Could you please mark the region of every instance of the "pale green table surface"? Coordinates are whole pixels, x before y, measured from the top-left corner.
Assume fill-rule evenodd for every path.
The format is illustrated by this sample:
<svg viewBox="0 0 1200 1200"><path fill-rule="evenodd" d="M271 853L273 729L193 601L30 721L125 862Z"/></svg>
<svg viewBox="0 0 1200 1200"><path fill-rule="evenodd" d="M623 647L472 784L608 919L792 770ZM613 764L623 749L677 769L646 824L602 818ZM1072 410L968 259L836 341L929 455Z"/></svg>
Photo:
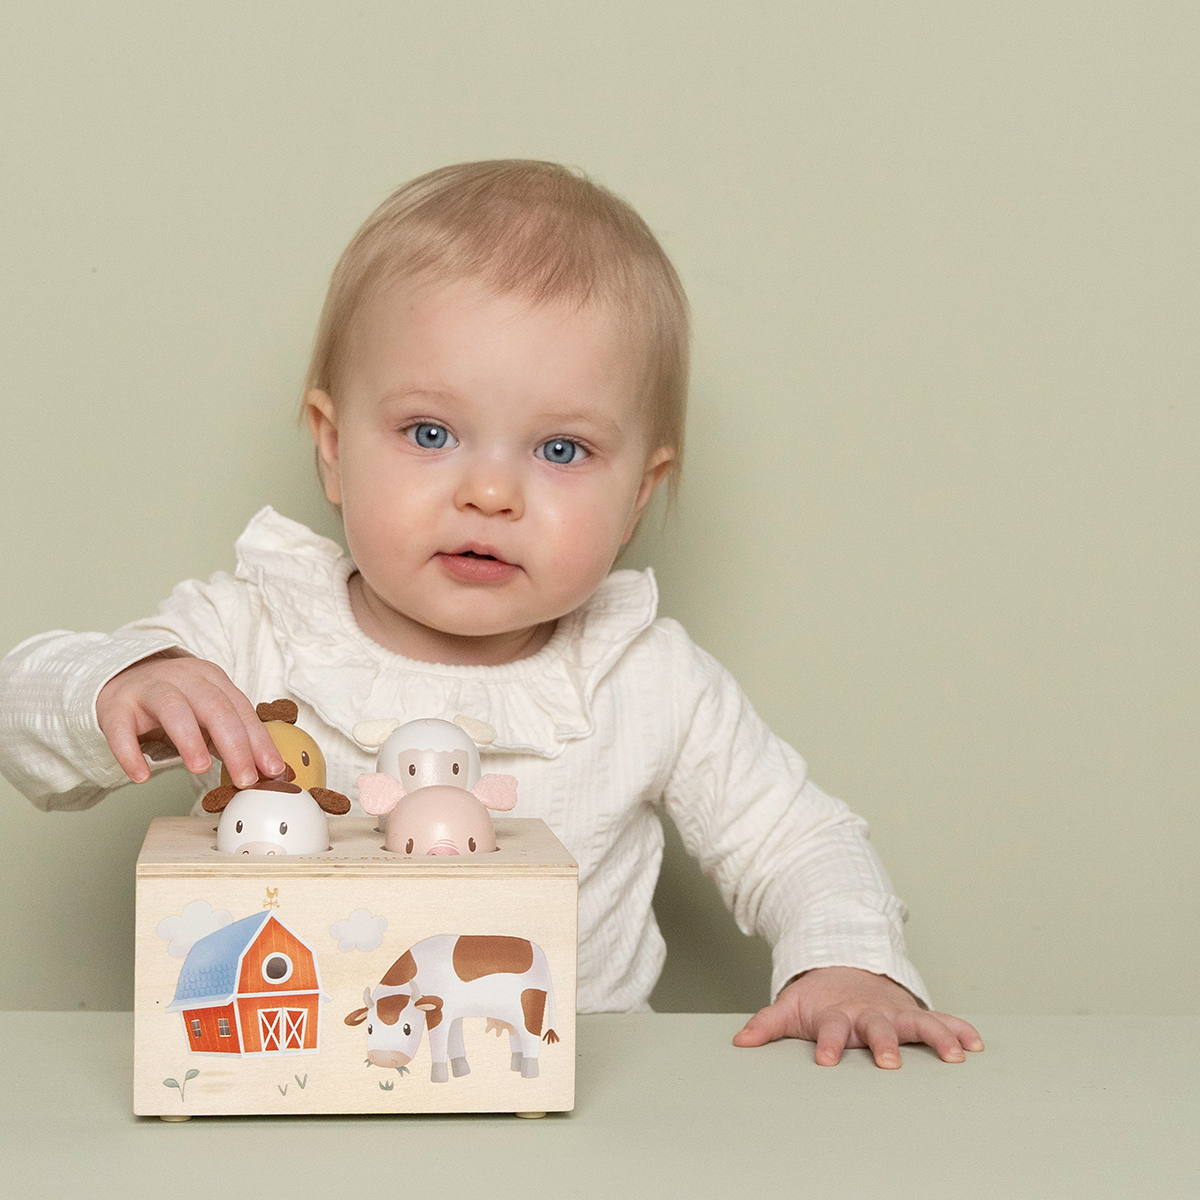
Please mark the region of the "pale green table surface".
<svg viewBox="0 0 1200 1200"><path fill-rule="evenodd" d="M959 1065L942 1065L927 1051L909 1046L900 1072L879 1071L857 1050L836 1069L817 1068L808 1043L786 1042L747 1052L728 1044L741 1019L722 1015L587 1016L579 1018L577 1108L532 1122L509 1116L199 1118L175 1125L131 1114L132 1015L123 1013L0 1013L0 1196L7 1200L35 1197L273 1198L533 1200L542 1197L741 1197L1102 1198L1200 1197L1200 1021L1194 1018L1002 1017L976 1019L989 1049Z"/></svg>

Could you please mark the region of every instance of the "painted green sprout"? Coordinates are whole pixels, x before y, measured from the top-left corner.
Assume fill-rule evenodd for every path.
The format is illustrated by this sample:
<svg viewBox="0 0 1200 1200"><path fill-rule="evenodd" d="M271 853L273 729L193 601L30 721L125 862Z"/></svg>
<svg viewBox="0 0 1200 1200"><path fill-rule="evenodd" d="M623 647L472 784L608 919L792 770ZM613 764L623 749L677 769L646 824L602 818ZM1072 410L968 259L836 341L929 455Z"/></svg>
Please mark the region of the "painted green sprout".
<svg viewBox="0 0 1200 1200"><path fill-rule="evenodd" d="M163 1081L164 1086L177 1089L180 1094L181 1104L184 1100L184 1096L186 1084L194 1078L200 1073L198 1069L193 1068L188 1070L185 1075L183 1085L173 1078L168 1078Z"/></svg>

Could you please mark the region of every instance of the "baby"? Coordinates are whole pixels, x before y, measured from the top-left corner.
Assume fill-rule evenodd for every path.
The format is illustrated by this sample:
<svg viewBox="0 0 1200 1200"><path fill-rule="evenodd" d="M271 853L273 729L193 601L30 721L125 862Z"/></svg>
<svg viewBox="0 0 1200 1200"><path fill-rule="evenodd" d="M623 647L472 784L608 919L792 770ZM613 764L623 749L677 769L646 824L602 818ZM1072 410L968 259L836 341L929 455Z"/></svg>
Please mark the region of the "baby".
<svg viewBox="0 0 1200 1200"><path fill-rule="evenodd" d="M789 1036L815 1040L818 1063L835 1065L846 1046L869 1046L879 1067L900 1066L899 1042L926 1042L948 1063L983 1047L976 1030L959 1018L929 1011L924 986L903 951L903 908L867 838L865 823L807 779L804 761L763 725L731 677L672 621L657 618L653 573L610 569L656 489L679 478L688 363L688 309L677 275L649 229L626 203L581 176L553 164L504 160L443 168L401 187L360 228L335 270L318 331L303 404L326 494L341 512L350 553L266 508L238 540L236 574L180 584L155 615L109 635L50 633L21 644L0 664L0 766L13 783L43 809L83 809L123 782L149 779L146 735L171 742L203 792L221 760L241 787L285 769L251 702L288 695L326 754L329 786L351 795L375 756L352 739L353 724L367 717L472 716L495 727L488 768L520 777L522 815L543 817L580 863L579 1010L645 1009L666 953L650 907L664 844L654 805L662 804L747 933L758 932L774 946L773 1000L733 1038L740 1047Z"/></svg>

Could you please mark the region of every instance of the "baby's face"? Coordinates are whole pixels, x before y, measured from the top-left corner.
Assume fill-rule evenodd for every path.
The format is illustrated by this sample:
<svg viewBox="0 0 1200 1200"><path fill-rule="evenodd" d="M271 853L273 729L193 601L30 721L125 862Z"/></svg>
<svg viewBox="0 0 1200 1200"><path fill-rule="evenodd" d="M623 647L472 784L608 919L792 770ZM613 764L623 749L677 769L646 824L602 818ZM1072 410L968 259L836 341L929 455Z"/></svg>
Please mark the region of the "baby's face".
<svg viewBox="0 0 1200 1200"><path fill-rule="evenodd" d="M397 614L401 640L405 620L454 637L482 637L532 629L572 611L597 589L670 461L671 452L648 447L640 398L644 367L643 350L606 308L538 305L469 280L421 287L399 284L371 304L358 319L336 412L320 392L309 401L328 415L312 423L324 464L327 496L341 505L347 540L373 611Z"/></svg>

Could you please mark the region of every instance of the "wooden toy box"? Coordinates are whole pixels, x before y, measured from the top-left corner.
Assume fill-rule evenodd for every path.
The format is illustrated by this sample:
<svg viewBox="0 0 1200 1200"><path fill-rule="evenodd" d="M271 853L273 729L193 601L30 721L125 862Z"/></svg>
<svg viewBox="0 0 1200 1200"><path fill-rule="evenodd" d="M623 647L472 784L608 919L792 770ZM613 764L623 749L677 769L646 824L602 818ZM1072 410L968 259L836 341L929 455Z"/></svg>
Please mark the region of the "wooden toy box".
<svg viewBox="0 0 1200 1200"><path fill-rule="evenodd" d="M401 856L385 851L373 818L342 817L330 821L331 850L316 855L237 857L216 852L213 818L182 817L152 820L137 863L134 1112L146 1116L328 1113L541 1112L571 1110L574 1097L578 865L541 820L496 818L497 852L483 856ZM403 1036L410 1016L430 1023L405 1067L378 1049L369 1061L369 1043ZM523 1021L482 1013L457 1017L472 1007L472 983L485 975ZM451 1072L432 1061L433 1027L444 1018L442 1045L448 1037ZM431 994L429 961L441 954L440 997Z"/></svg>

